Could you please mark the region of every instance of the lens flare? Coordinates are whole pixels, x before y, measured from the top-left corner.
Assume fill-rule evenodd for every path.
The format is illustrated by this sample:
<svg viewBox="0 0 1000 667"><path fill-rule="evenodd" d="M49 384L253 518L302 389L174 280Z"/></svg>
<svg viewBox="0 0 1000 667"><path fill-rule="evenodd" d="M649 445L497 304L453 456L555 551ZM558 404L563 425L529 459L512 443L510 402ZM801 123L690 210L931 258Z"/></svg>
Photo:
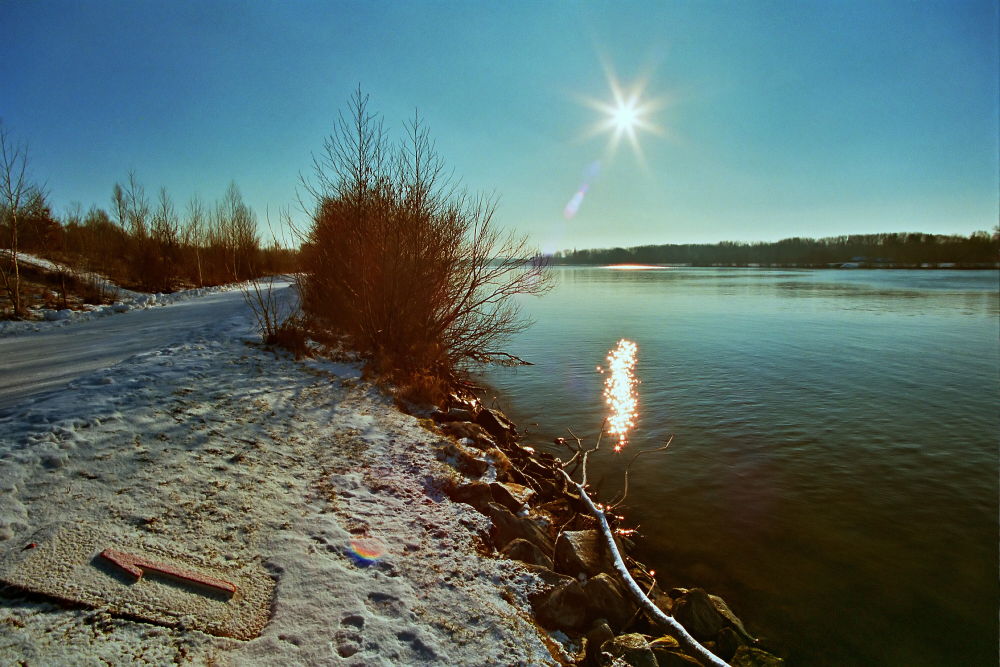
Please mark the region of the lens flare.
<svg viewBox="0 0 1000 667"><path fill-rule="evenodd" d="M351 540L348 554L359 566L367 566L376 562L384 555L386 550L381 541L373 537L359 537Z"/></svg>
<svg viewBox="0 0 1000 667"><path fill-rule="evenodd" d="M622 338L608 356L608 376L605 380L604 398L611 411L608 420L608 434L619 436L614 448L617 453L627 444L627 434L634 427L637 416L637 394L636 387L638 381L634 374L638 348L634 342Z"/></svg>
<svg viewBox="0 0 1000 667"><path fill-rule="evenodd" d="M585 196L592 184L596 181L600 174L601 164L599 160L591 163L584 171L581 184L578 190L569 201L564 209L564 216L567 220L571 220L577 214Z"/></svg>

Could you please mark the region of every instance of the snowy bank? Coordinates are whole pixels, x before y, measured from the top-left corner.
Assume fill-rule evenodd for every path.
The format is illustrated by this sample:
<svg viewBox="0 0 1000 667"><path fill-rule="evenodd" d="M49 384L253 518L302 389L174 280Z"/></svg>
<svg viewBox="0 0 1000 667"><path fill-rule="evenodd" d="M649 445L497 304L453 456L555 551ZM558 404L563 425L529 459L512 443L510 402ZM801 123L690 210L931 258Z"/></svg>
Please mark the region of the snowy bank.
<svg viewBox="0 0 1000 667"><path fill-rule="evenodd" d="M282 664L553 664L550 643L530 619L528 598L540 581L515 562L478 556L477 546L490 521L467 505L450 501L440 490L453 482L454 470L437 459L450 441L423 428L416 418L398 412L385 395L363 381L357 365L318 361L297 362L253 345L249 312L243 320L227 319L180 342L140 354L74 380L65 390L38 401L22 403L0 418L0 552L21 553L46 526L67 523L118 546L184 554L212 574L238 582L247 568L266 572L276 582L269 620L258 638L239 640L190 629L180 616L172 628L119 617L113 607L71 607L6 588L0 602L0 662L38 664L147 663Z"/></svg>
<svg viewBox="0 0 1000 667"><path fill-rule="evenodd" d="M129 290L114 284L104 277L93 273L83 273L83 277L93 280L109 293L114 295L114 303L107 305L84 304L80 310L64 309L28 309L32 319L0 321L0 337L50 330L111 315L183 302L210 294L244 289L249 283L239 283L182 290L171 293L146 293ZM33 265L49 271L63 271L74 272L69 267L37 256L21 253L18 258L20 262Z"/></svg>

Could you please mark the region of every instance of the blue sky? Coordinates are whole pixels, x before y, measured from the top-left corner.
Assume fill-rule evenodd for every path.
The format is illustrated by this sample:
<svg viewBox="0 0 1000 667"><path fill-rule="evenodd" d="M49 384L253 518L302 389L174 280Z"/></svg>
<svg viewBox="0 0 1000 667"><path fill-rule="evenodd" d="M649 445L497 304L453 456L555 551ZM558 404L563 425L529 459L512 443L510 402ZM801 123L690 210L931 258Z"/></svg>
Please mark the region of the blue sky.
<svg viewBox="0 0 1000 667"><path fill-rule="evenodd" d="M194 193L211 202L234 179L260 217L291 205L294 216L298 180L359 82L394 131L419 108L447 162L470 190L499 194L498 224L528 233L544 249L817 236L888 231L963 233L995 227L998 215L998 13L996 1L902 2L852 1L583 3L573 2L59 2L4 0L0 5L0 117L13 136L29 143L34 176L46 184L58 214L74 201L107 207L113 183L133 168L150 193L165 185L180 206ZM582 99L611 100L608 71L626 88L641 78L647 82L641 100L662 103L649 117L664 133L638 132L641 160L626 141L611 153L608 132L586 135L605 116ZM602 164L575 217L566 220L563 210L596 160Z"/></svg>

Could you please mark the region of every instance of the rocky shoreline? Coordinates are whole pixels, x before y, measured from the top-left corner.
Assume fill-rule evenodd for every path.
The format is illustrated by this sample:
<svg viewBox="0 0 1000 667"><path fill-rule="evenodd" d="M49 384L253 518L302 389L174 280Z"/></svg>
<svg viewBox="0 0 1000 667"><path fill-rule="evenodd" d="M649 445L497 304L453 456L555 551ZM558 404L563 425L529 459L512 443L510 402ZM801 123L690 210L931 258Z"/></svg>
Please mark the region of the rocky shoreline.
<svg viewBox="0 0 1000 667"><path fill-rule="evenodd" d="M552 455L522 444L515 424L500 411L482 406L474 396L452 396L447 406L432 413L424 426L453 437L453 441L439 451L439 458L448 462L459 474L446 492L452 500L470 505L493 522L488 535L482 535L482 551L519 561L545 584L530 600L536 624L561 640L566 663L593 666L691 667L704 664L664 628L656 623L632 599L614 569L611 554L583 500L561 472L561 461ZM710 651L731 665L769 667L783 664L783 660L762 649L722 598L698 588L661 590L649 568L629 555L635 546L627 537L617 536L618 546L630 574L658 608L670 615ZM617 517L607 515L613 531Z"/></svg>

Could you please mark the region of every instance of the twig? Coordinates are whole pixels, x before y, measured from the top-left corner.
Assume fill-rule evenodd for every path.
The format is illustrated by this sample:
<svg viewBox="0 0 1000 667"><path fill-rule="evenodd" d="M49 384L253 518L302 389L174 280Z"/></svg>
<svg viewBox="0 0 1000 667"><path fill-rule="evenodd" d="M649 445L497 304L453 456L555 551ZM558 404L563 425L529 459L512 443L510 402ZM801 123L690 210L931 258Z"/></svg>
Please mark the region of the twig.
<svg viewBox="0 0 1000 667"><path fill-rule="evenodd" d="M621 505L626 499L628 492L629 471L634 462L643 454L657 452L665 450L669 447L674 437L672 433L665 444L661 447L642 450L638 451L633 457L627 466L624 473L624 482L622 496L608 505L608 509L614 509Z"/></svg>

